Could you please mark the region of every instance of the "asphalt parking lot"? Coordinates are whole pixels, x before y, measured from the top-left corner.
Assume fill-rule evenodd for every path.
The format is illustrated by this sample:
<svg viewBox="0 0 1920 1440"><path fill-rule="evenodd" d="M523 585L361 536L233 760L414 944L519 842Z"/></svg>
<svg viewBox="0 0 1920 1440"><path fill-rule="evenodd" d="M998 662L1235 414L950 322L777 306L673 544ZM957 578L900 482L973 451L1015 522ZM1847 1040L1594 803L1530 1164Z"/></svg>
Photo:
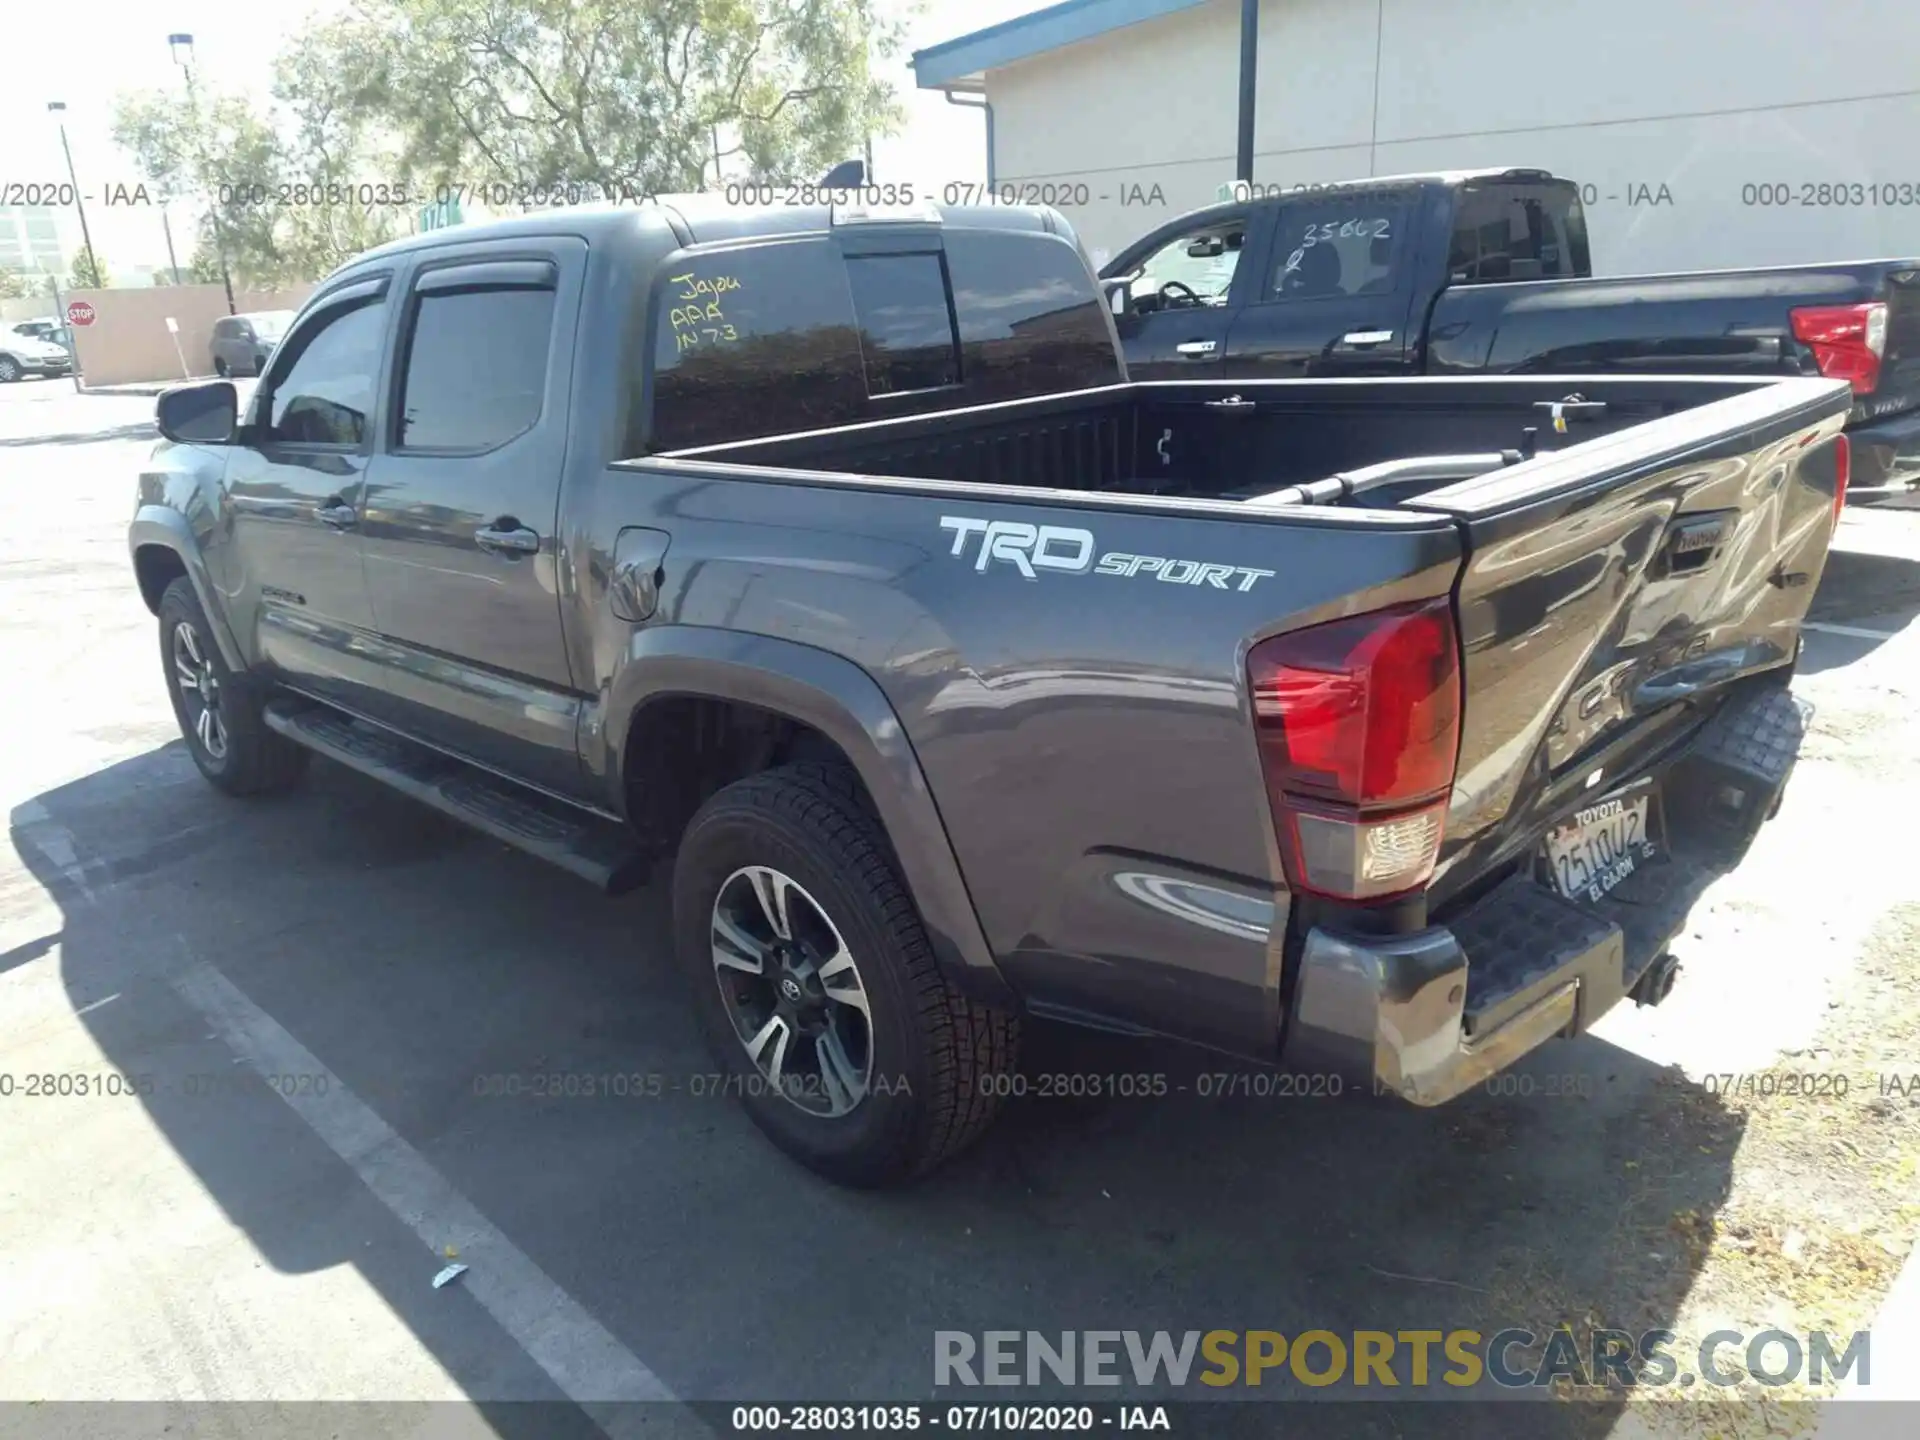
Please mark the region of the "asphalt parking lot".
<svg viewBox="0 0 1920 1440"><path fill-rule="evenodd" d="M837 1191L781 1158L730 1101L698 1091L710 1067L668 962L661 886L616 901L325 763L291 797L233 802L206 787L181 749L161 684L154 624L135 591L123 544L134 470L150 441L150 399L77 396L64 381L0 387L0 625L7 683L0 776L11 842L0 850L0 1073L133 1077L135 1093L0 1098L0 1400L449 1400L498 1429L504 1402L576 1400L611 1429L610 1400L933 1400L935 1331L1486 1328L1587 1318L1685 1328L1705 1309L1751 1327L1765 1320L1673 1217L1789 1208L1814 1247L1851 1232L1881 1254L1856 1266L1853 1299L1869 1319L1898 1270L1920 1214L1872 1210L1839 1160L1748 1134L1772 1114L1716 1103L1707 1076L1844 1060L1859 1072L1920 1073L1920 1053L1897 1021L1919 931L1909 818L1920 811L1920 512L1849 511L1795 685L1819 713L1785 807L1741 870L1716 887L1675 949L1686 968L1667 1006L1614 1013L1594 1035L1548 1047L1524 1068L1532 1094L1480 1094L1435 1113L1350 1099L1201 1098L1199 1076L1243 1068L1173 1048L1041 1029L1031 1036L1026 1072L1169 1075L1166 1099L1016 1100L983 1144L918 1187L880 1195ZM1862 1106L1833 1115L1862 1165L1912 1139L1917 1111ZM1621 1405L1530 1406L1513 1433L1598 1437L1622 1424ZM660 1094L533 1097L532 1076L665 1076ZM1414 1434L1387 1406L1343 1405L1330 1434ZM1488 1422L1439 1407L1425 1432L1487 1433ZM435 1290L450 1251L469 1271Z"/></svg>

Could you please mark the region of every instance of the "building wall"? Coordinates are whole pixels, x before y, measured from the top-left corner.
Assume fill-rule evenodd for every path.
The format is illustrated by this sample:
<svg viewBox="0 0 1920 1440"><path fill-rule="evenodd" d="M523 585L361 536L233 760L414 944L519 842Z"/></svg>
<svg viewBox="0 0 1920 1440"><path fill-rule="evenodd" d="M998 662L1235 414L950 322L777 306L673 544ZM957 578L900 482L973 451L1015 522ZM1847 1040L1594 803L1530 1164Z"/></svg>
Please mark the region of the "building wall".
<svg viewBox="0 0 1920 1440"><path fill-rule="evenodd" d="M1920 255L1920 71L1920 4L1896 0L1607 0L1263 0L1254 179L1290 185L1416 170L1514 165L1545 167L1586 184L1596 269L1604 273L1792 263L1868 255ZM996 109L998 181L1084 181L1087 204L1062 207L1092 250L1113 249L1184 209L1210 202L1235 169L1239 0L1215 2L988 73L987 92ZM1121 203L1151 186L1158 182L1165 202L1156 208ZM1908 188L1878 199L1849 189L1875 183Z"/></svg>
<svg viewBox="0 0 1920 1440"><path fill-rule="evenodd" d="M56 318L57 311L51 296L27 296L0 300L0 324L10 325L20 321Z"/></svg>
<svg viewBox="0 0 1920 1440"><path fill-rule="evenodd" d="M173 287L63 291L63 301L83 300L93 305L97 316L91 325L73 327L77 357L84 385L93 386L180 379L212 374L210 343L214 321L229 313L222 285L188 285ZM235 291L235 308L239 312L299 308L315 287L308 283L278 291ZM165 323L170 316L179 324L178 351Z"/></svg>
<svg viewBox="0 0 1920 1440"><path fill-rule="evenodd" d="M64 282L66 260L61 248L54 212L47 206L0 206L0 270L57 274Z"/></svg>

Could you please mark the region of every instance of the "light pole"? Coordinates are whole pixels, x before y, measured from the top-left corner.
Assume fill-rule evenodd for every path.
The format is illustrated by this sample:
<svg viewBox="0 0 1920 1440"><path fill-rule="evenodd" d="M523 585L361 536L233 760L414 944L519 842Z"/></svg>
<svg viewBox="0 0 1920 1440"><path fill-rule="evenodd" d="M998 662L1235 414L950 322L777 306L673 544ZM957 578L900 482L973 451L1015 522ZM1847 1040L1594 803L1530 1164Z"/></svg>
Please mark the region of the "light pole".
<svg viewBox="0 0 1920 1440"><path fill-rule="evenodd" d="M95 287L102 286L103 280L92 245L83 202L64 125L64 117L57 122L71 185L74 191L75 201L88 260L89 273ZM65 102L51 101L46 105L49 112L63 117L66 109Z"/></svg>
<svg viewBox="0 0 1920 1440"><path fill-rule="evenodd" d="M166 202L163 200L161 206L161 216L165 241L169 258L169 264L172 276L172 282L176 287L182 284L174 245Z"/></svg>
<svg viewBox="0 0 1920 1440"><path fill-rule="evenodd" d="M197 94L192 63L194 41L191 33L173 33L168 38L171 56L184 72L201 174L204 179L206 167L198 121ZM214 235L229 314L235 313L236 309L224 238L219 197L217 187L208 198L212 210Z"/></svg>

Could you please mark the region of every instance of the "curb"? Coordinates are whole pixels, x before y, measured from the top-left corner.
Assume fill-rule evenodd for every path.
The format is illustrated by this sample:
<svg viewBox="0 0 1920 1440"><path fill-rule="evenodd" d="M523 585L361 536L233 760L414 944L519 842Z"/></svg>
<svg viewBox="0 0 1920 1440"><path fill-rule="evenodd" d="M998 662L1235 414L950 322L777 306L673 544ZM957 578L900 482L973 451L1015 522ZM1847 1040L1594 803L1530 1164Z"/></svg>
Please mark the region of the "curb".
<svg viewBox="0 0 1920 1440"><path fill-rule="evenodd" d="M174 386L193 383L202 378L210 379L215 377L195 377L157 382L135 382L124 384L93 386L82 385L81 393L85 395L115 397L155 397Z"/></svg>

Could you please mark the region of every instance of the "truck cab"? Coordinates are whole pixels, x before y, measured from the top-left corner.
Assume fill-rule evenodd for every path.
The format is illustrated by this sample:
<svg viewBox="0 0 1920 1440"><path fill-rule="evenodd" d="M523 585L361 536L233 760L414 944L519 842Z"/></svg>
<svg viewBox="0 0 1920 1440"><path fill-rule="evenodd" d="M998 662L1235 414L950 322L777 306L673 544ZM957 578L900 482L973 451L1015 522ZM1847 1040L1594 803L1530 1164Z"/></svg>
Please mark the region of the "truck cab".
<svg viewBox="0 0 1920 1440"><path fill-rule="evenodd" d="M1244 187L1245 196L1181 217L1129 246L1102 271L1135 378L1330 376L1404 373L1421 365L1425 312L1443 285L1586 277L1592 273L1585 221L1577 186L1541 171L1510 170L1395 177L1291 189Z"/></svg>
<svg viewBox="0 0 1920 1440"><path fill-rule="evenodd" d="M1856 398L1848 429L1855 454L1854 499L1871 501L1905 493L1920 477L1920 259L1895 258L1661 275L1595 276L1580 185L1544 170L1511 168L1372 178L1324 185L1240 185L1236 198L1178 218L1126 247L1101 273L1132 375L1139 379L1233 379L1483 373L1814 375L1847 380Z"/></svg>

